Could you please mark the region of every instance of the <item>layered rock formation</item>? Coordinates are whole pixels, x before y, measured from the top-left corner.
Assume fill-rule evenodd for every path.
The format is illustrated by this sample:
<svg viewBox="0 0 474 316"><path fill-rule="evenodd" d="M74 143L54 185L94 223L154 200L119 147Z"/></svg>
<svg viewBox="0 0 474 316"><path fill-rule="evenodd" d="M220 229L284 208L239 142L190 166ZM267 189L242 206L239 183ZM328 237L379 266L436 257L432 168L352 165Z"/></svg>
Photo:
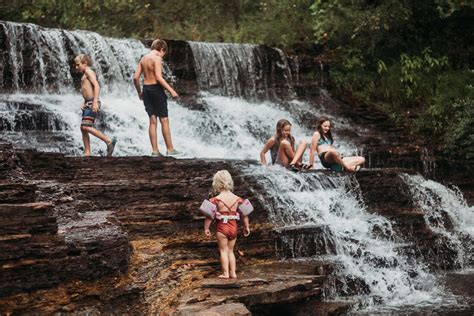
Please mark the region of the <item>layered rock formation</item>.
<svg viewBox="0 0 474 316"><path fill-rule="evenodd" d="M230 310L235 314L263 314L283 308L294 312L317 308L322 311L342 311L347 305L327 305L315 303L323 292L325 279L332 270L331 264L314 261L279 262L278 257L291 257L284 246L285 235L307 240L308 256L326 254L334 247L319 227L296 230L275 228L268 218L269 198L256 181L238 172L248 162L188 160L145 157L103 158L97 157L84 158L32 151L16 151L9 145L3 144L0 151L0 171L3 179L0 188L1 239L0 304L2 313L15 312L51 313L56 312L147 313L176 312L185 316L205 311L215 311L222 314ZM212 174L221 169L229 169L234 176L237 194L250 198L256 209L251 218L252 233L249 238L238 237L239 280L221 280L214 278L219 272L219 261L215 239L203 235L203 218L197 211L200 201L210 193ZM408 199L397 171L364 171L357 175L363 196L372 211L391 218L401 234L412 236L419 258L437 269L437 262L447 262L445 255L432 242L438 236L426 228L420 211ZM308 298L312 299L312 305L302 304ZM354 285L354 291L360 291L361 285ZM386 192L399 197L391 199ZM439 257L430 257L435 252Z"/></svg>

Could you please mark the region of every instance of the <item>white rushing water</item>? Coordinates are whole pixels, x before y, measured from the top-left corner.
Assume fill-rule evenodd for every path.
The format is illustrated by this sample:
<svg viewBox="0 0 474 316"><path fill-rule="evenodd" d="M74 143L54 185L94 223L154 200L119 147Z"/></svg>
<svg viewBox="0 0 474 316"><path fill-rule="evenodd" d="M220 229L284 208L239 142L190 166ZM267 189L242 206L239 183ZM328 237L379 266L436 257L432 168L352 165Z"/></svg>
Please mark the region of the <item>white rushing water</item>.
<svg viewBox="0 0 474 316"><path fill-rule="evenodd" d="M456 304L456 300L444 291L437 281L436 277L412 259L402 254L401 248L408 245L395 241L401 239L394 234L390 221L383 216L368 213L364 205L359 198L357 181L352 176L330 177L318 174L291 173L277 167L268 168L250 167L245 172L258 178L274 201L268 208L272 219L277 226L306 228L315 225L327 227L328 234L325 238L332 240L335 245L335 254L330 257L341 265L339 273L349 280L359 280L362 288L367 287L370 293L359 297L364 308L380 310L380 302L386 309L414 306L450 305ZM291 249L292 255L298 258L298 249ZM344 284L342 291L348 291L349 284ZM305 245L293 245L304 250Z"/></svg>
<svg viewBox="0 0 474 316"><path fill-rule="evenodd" d="M63 93L69 93L73 88L73 77L71 73L74 67L74 57L80 54L86 54L90 56L93 62L92 67L96 73L103 90L108 91L111 87L116 93L120 91L130 92L132 87L130 84L134 69L140 57L148 51L140 41L128 39L120 39L104 37L94 32L61 30L43 28L33 24L24 24L8 22L2 24L7 39L6 46L7 59L2 61L8 66L6 74L0 78L0 83L5 87L10 87L15 91L25 90L45 93L51 91ZM12 73L9 80L8 73Z"/></svg>
<svg viewBox="0 0 474 316"><path fill-rule="evenodd" d="M287 58L283 51L277 48L264 48L259 45L224 43L189 42L193 55L199 89L222 95L233 97L240 97L254 100L258 99L265 100L278 98L278 89L283 89L285 96L292 98L296 96L292 84L292 77Z"/></svg>
<svg viewBox="0 0 474 316"><path fill-rule="evenodd" d="M301 111L311 111L311 105L304 102L294 101L282 106L269 102L252 103L238 98L224 97L203 93L199 100L205 107L204 111L190 109L180 104L179 100L169 100L169 112L170 126L175 147L186 152L186 157L245 159L258 159L260 151L266 139L274 133L276 122L282 118L286 118L293 124L292 133L298 141L302 139L310 140L312 131L301 126L298 122L297 114ZM135 94L123 95L104 93L101 98L106 135L117 138L118 142L115 155L149 155L151 151L148 136L148 117L141 102ZM0 104L0 113L5 113L1 118L15 124L15 109L6 109L5 101L42 105L43 109L52 113L63 122L63 130L53 131L52 132L66 135L68 139L72 139L72 148L66 149L71 154L81 154L82 140L80 129L81 114L80 107L83 98L77 94L51 95L37 94L14 94L0 96L4 102ZM355 148L341 139L337 143L340 151L346 154L355 153ZM91 137L93 154L100 154L97 149L102 149L103 145L97 138ZM160 151L164 151L165 145L158 129ZM56 143L50 148L44 148L49 151L56 151Z"/></svg>
<svg viewBox="0 0 474 316"><path fill-rule="evenodd" d="M449 241L445 244L457 253L456 264L460 269L467 269L474 268L470 264L474 263L474 206L468 206L461 193L457 188L449 188L437 182L426 179L419 175L414 175L402 174L401 177L409 186L413 200L424 212L425 221L430 228L435 232L445 237Z"/></svg>

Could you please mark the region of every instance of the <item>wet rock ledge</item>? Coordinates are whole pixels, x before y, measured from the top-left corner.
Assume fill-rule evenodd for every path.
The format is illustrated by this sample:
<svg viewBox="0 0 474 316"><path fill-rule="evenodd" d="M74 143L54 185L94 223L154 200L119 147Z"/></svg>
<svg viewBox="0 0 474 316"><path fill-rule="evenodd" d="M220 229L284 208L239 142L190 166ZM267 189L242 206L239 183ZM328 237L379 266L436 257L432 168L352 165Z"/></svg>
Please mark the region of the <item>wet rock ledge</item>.
<svg viewBox="0 0 474 316"><path fill-rule="evenodd" d="M349 305L320 302L326 278L335 268L323 261L279 261L279 258L292 258L282 247L281 237L314 241L302 256L318 256L333 251L334 246L326 241L327 229L317 225L300 230L276 228L267 216L268 208L273 207L270 198L254 179L240 171L253 162L141 157L66 157L60 154L16 150L9 144L0 144L0 314L105 313L193 315L212 312L223 315L269 315L282 312L304 315L309 312L321 315L344 312ZM256 208L251 218L252 233L249 238L238 237L239 280L218 280L219 262L215 239L205 237L202 231L203 218L197 210L201 200L209 195L213 173L226 168L233 174L237 194L249 198ZM428 230L420 212L408 198L398 176L399 170L368 170L357 175L363 197L370 205L369 210L389 217L401 233L411 237L421 260L430 260L428 249L436 235ZM420 242L416 238L420 233L425 237ZM391 199L386 192L391 192L397 199Z"/></svg>
<svg viewBox="0 0 474 316"><path fill-rule="evenodd" d="M10 144L1 144L0 151L0 313L111 312L157 313L176 310L183 293L197 287L204 277L214 275L219 269L219 260L214 239L206 238L202 232L203 218L197 211L199 204L210 192L212 177L217 170L228 169L235 175L237 194L250 198L258 210L252 217L252 235L239 241L239 246L244 255L238 265L254 266L267 264L275 260L269 225L258 196L261 192L257 184L240 176L235 166L240 162L189 160L143 157L106 158L98 157L85 158L33 151L15 151ZM319 283L300 288L297 284L310 282L314 276L298 279L288 286L279 279L271 289L280 293L279 297L287 295L292 297L291 301L297 301L320 291L315 289ZM253 289L260 282L249 280L246 286ZM214 302L204 305L206 309L223 302ZM196 302L191 300L183 305L192 305ZM266 292L260 289L262 301ZM251 305L258 305L257 297Z"/></svg>

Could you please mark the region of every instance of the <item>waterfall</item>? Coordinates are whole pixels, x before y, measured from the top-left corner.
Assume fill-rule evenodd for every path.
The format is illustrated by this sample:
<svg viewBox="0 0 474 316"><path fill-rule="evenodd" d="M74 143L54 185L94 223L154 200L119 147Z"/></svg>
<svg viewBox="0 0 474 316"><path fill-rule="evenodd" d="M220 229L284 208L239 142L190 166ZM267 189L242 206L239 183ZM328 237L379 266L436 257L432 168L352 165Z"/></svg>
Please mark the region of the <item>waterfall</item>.
<svg viewBox="0 0 474 316"><path fill-rule="evenodd" d="M226 96L257 100L282 99L296 97L292 85L291 73L286 55L279 49L246 44L215 43L189 42L193 53L197 75L199 88L212 93Z"/></svg>
<svg viewBox="0 0 474 316"><path fill-rule="evenodd" d="M0 123L1 137L19 147L82 155L82 139L80 129L82 96L76 91L79 76L73 72L73 57L80 53L90 54L101 86L102 109L98 125L106 134L119 139L114 156L149 155L151 150L148 135L148 117L134 90L131 79L138 59L148 51L138 40L105 38L93 32L46 29L35 25L0 22L0 36L5 54L0 54ZM275 225L276 251L282 260L307 260L321 258L334 262L337 268L336 293L327 293L332 299L340 295L354 295L369 309L381 303L390 308L409 305L419 306L456 303L424 265L402 251L408 246L404 236L397 236L388 218L367 212L356 180L353 176L341 175L329 176L315 173L295 174L278 167L265 168L250 165L242 171L262 185L272 198L268 210ZM187 153L183 158L257 159L265 140L275 132L275 124L282 117L292 122L292 133L296 138L309 140L313 130L309 124L325 110L308 102L294 100L292 77L285 54L281 50L253 45L188 42L192 50L197 81L201 91L191 91L198 110L185 99L169 100L170 127L175 147ZM430 227L446 238L457 253L457 267L467 269L472 266L473 213L457 192L418 176L401 175L410 188L413 199L425 213L425 218ZM329 117L338 124L335 135L337 148L344 156L356 154L357 148L338 134L341 130L351 131L353 126L340 118ZM105 145L95 138L91 138L93 155L105 155ZM164 152L164 143L159 136L159 149Z"/></svg>
<svg viewBox="0 0 474 316"><path fill-rule="evenodd" d="M293 125L292 134L299 140L304 138L308 139L312 132L300 124L299 113L311 111L310 104L296 101L288 103L285 108L269 101L258 103L203 93L197 100L205 106L205 110L193 110L177 101L169 100L170 126L175 147L186 151L186 157L245 159L258 159L263 142L274 133L276 122L283 117L288 118ZM82 99L81 95L64 94L66 95L13 94L0 96L0 113L2 117L0 127L7 131L5 135L18 146L28 145L42 150L63 152L74 155L81 155L82 138L80 130L80 106ZM148 138L148 118L141 102L136 95L125 96L108 93L102 97L102 115L98 125L103 127L109 135L116 137L119 141L115 155L150 155L150 146ZM17 127L18 123L26 120L33 121L35 113L40 110L52 120L58 120L63 123L57 128L49 130L58 141L52 141L49 146L36 140L30 141L30 134L25 135L28 131ZM91 137L93 154L105 154L103 142ZM355 150L351 145L341 140L337 144L342 152L349 154ZM14 106L8 104L25 104L29 106L29 112ZM159 137L159 149L165 148L161 137ZM38 104L35 111L31 111L31 104ZM18 139L24 139L26 144L20 143ZM60 144L62 139L69 141ZM7 135L18 135L11 138Z"/></svg>
<svg viewBox="0 0 474 316"><path fill-rule="evenodd" d="M74 83L79 77L74 70L74 57L82 53L88 54L92 60L92 66L104 91L132 91L131 82L135 66L139 59L147 50L142 43L136 40L107 38L93 32L60 30L43 28L33 24L22 24L10 22L1 22L0 27L0 38L4 39L4 48L7 53L0 57L3 66L0 70L0 75L1 90L18 92L23 91L42 93L51 92L68 93L75 89Z"/></svg>
<svg viewBox="0 0 474 316"><path fill-rule="evenodd" d="M275 232L284 240L280 242L285 248L279 252L285 252L284 257L297 258L310 257L323 258L334 261L341 268L338 272L344 281L337 292L348 295L358 295L366 309L375 308L379 304L391 308L409 305L426 306L433 304L454 304L455 300L443 292L442 286L438 284L436 277L403 253L402 249L405 245L395 233L389 220L380 215L368 213L360 199L357 182L352 176L336 176L330 177L320 174L306 174L285 172L279 168L269 169L250 167L245 172L256 177L272 198L268 210L275 225L279 226ZM314 238L320 239L318 248L318 241L309 241L307 237L311 229L315 231ZM337 293L330 293L329 296L337 297ZM307 244L300 244L303 239ZM313 254L308 247L313 247ZM299 234L293 231L300 230Z"/></svg>
<svg viewBox="0 0 474 316"><path fill-rule="evenodd" d="M445 246L457 254L453 265L459 269L468 269L473 268L474 262L474 207L467 205L460 192L455 188L451 189L437 182L426 179L419 175L414 175L402 174L401 177L409 186L413 200L423 211L425 220L431 230L443 237L440 241ZM445 259L441 257L440 260Z"/></svg>

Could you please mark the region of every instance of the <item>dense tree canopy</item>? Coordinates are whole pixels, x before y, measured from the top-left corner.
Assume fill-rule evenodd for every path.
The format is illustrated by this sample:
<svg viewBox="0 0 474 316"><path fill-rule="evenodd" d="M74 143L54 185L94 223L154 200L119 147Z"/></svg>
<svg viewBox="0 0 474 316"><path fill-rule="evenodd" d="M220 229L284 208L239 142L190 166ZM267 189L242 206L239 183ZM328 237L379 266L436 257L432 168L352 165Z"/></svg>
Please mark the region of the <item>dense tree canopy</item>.
<svg viewBox="0 0 474 316"><path fill-rule="evenodd" d="M411 132L423 135L451 155L474 159L474 107L473 66L474 2L461 0L228 0L164 0L160 1L142 0L18 0L14 1L0 0L0 19L21 22L30 22L49 27L92 30L108 36L141 38L156 37L205 41L258 43L285 47L298 43L322 43L333 60L330 74L336 91L353 94L368 104L391 115L395 121L410 127Z"/></svg>
<svg viewBox="0 0 474 316"><path fill-rule="evenodd" d="M96 1L88 0L81 1L67 0L18 0L13 2L2 0L0 18L5 20L30 22L50 27L93 30L105 35L123 37L157 37L190 40L262 43L274 45L308 41L313 41L311 8L312 0L267 0L263 1L243 0L171 0L154 1L146 0L100 0Z"/></svg>

